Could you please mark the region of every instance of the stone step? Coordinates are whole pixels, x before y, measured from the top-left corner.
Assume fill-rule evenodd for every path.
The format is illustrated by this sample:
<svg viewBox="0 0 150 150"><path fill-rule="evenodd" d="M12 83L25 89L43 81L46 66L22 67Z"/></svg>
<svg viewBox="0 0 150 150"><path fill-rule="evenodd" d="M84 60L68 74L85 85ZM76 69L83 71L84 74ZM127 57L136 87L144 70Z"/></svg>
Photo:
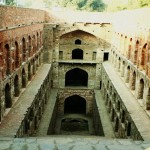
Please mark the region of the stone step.
<svg viewBox="0 0 150 150"><path fill-rule="evenodd" d="M143 150L148 148L149 146L150 148L150 142L148 141L135 141L127 139L110 139L95 137L94 138L89 136L90 137L80 136L61 136L55 137L57 136L50 136L52 137L34 138L26 138L5 140L5 138L1 140L0 138L0 150Z"/></svg>

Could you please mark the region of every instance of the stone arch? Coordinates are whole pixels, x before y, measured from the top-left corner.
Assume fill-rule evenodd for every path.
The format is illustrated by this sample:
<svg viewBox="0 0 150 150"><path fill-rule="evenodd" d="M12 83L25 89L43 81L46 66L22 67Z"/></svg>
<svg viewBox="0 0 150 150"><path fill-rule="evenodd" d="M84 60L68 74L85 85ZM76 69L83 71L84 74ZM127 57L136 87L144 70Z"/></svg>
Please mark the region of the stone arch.
<svg viewBox="0 0 150 150"><path fill-rule="evenodd" d="M22 88L25 88L26 86L26 73L24 67L22 70Z"/></svg>
<svg viewBox="0 0 150 150"><path fill-rule="evenodd" d="M110 114L111 110L111 106L112 104L110 99L108 107L108 111Z"/></svg>
<svg viewBox="0 0 150 150"><path fill-rule="evenodd" d="M127 136L130 136L131 134L131 122L128 122L127 125Z"/></svg>
<svg viewBox="0 0 150 150"><path fill-rule="evenodd" d="M88 73L87 72L83 70L78 68L75 68L70 70L66 73L65 78L65 86L87 86L88 84Z"/></svg>
<svg viewBox="0 0 150 150"><path fill-rule="evenodd" d="M136 75L135 70L132 74L131 81L131 86L130 84L131 90L135 90L136 82Z"/></svg>
<svg viewBox="0 0 150 150"><path fill-rule="evenodd" d="M114 108L113 107L111 117L111 121L114 122L115 114Z"/></svg>
<svg viewBox="0 0 150 150"><path fill-rule="evenodd" d="M131 59L132 45L132 38L130 38L128 49L128 59Z"/></svg>
<svg viewBox="0 0 150 150"><path fill-rule="evenodd" d="M128 66L126 72L126 80L125 78L126 83L128 83L130 78L130 66Z"/></svg>
<svg viewBox="0 0 150 150"><path fill-rule="evenodd" d="M31 64L29 62L28 67L28 80L30 81L32 77L31 70Z"/></svg>
<svg viewBox="0 0 150 150"><path fill-rule="evenodd" d="M30 57L31 56L32 46L32 41L31 36L28 36L28 56Z"/></svg>
<svg viewBox="0 0 150 150"><path fill-rule="evenodd" d="M110 89L109 92L111 96L112 93L112 86L110 84Z"/></svg>
<svg viewBox="0 0 150 150"><path fill-rule="evenodd" d="M39 49L39 33L37 31L37 49Z"/></svg>
<svg viewBox="0 0 150 150"><path fill-rule="evenodd" d="M144 87L144 80L142 79L140 79L138 93L138 97L136 98L140 99L143 99Z"/></svg>
<svg viewBox="0 0 150 150"><path fill-rule="evenodd" d="M82 97L78 95L74 95L72 96L71 96L65 99L64 104L64 114L69 113L82 114L86 114L86 100Z"/></svg>
<svg viewBox="0 0 150 150"><path fill-rule="evenodd" d="M145 65L146 53L147 43L143 46L141 54L141 66L144 67Z"/></svg>
<svg viewBox="0 0 150 150"><path fill-rule="evenodd" d="M125 121L125 112L126 111L122 110L121 118L121 122L124 123Z"/></svg>
<svg viewBox="0 0 150 150"><path fill-rule="evenodd" d="M118 117L116 117L115 122L115 132L118 132L119 128L119 121Z"/></svg>
<svg viewBox="0 0 150 150"><path fill-rule="evenodd" d="M116 99L116 93L114 93L113 96L113 100L115 103Z"/></svg>
<svg viewBox="0 0 150 150"><path fill-rule="evenodd" d="M125 61L122 61L121 72L121 76L124 77L125 67Z"/></svg>
<svg viewBox="0 0 150 150"><path fill-rule="evenodd" d="M17 97L18 97L20 92L19 87L19 78L17 74L14 79L14 96Z"/></svg>
<svg viewBox="0 0 150 150"><path fill-rule="evenodd" d="M75 44L80 45L81 45L81 40L80 39L76 39L75 42Z"/></svg>
<svg viewBox="0 0 150 150"><path fill-rule="evenodd" d="M146 109L149 110L150 110L150 88L149 86L146 98Z"/></svg>
<svg viewBox="0 0 150 150"><path fill-rule="evenodd" d="M42 46L43 42L43 33L44 32L40 31L40 46Z"/></svg>
<svg viewBox="0 0 150 150"><path fill-rule="evenodd" d="M33 59L32 63L33 69L33 76L35 74L36 70L35 60Z"/></svg>
<svg viewBox="0 0 150 150"><path fill-rule="evenodd" d="M6 75L9 75L11 72L11 65L10 58L11 56L10 52L10 48L8 44L5 45L6 59Z"/></svg>
<svg viewBox="0 0 150 150"><path fill-rule="evenodd" d="M119 99L117 102L117 110L120 111L120 109L121 105Z"/></svg>
<svg viewBox="0 0 150 150"><path fill-rule="evenodd" d="M12 104L11 92L11 88L9 84L7 83L5 87L5 108L11 108Z"/></svg>
<svg viewBox="0 0 150 150"><path fill-rule="evenodd" d="M135 45L134 58L134 64L138 63L137 62L138 57L139 45L139 41L137 40Z"/></svg>
<svg viewBox="0 0 150 150"><path fill-rule="evenodd" d="M105 103L107 106L109 99L109 97L107 93L106 97L106 101Z"/></svg>
<svg viewBox="0 0 150 150"><path fill-rule="evenodd" d="M36 49L36 38L34 34L32 39L33 49L33 53L35 53Z"/></svg>
<svg viewBox="0 0 150 150"><path fill-rule="evenodd" d="M15 41L15 68L18 68L20 64L20 60L19 51L19 46L17 41Z"/></svg>
<svg viewBox="0 0 150 150"><path fill-rule="evenodd" d="M26 61L26 41L24 37L22 39L22 61Z"/></svg>
<svg viewBox="0 0 150 150"><path fill-rule="evenodd" d="M118 71L120 71L121 65L121 60L119 56L118 61Z"/></svg>
<svg viewBox="0 0 150 150"><path fill-rule="evenodd" d="M83 59L83 50L79 49L76 49L72 50L72 59Z"/></svg>

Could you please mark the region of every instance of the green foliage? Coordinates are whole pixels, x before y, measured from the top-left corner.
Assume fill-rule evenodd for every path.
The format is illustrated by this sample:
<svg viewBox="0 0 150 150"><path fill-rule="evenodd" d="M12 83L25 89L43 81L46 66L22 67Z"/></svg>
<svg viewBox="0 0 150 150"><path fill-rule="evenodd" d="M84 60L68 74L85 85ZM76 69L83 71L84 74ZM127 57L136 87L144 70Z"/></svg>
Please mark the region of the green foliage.
<svg viewBox="0 0 150 150"><path fill-rule="evenodd" d="M57 4L62 7L67 7L71 9L77 10L81 10L94 11L102 11L104 10L106 5L101 1L103 0L60 0Z"/></svg>
<svg viewBox="0 0 150 150"><path fill-rule="evenodd" d="M6 0L6 5L16 6L14 5L16 5L15 0Z"/></svg>
<svg viewBox="0 0 150 150"><path fill-rule="evenodd" d="M118 11L128 9L135 9L145 7L150 7L150 0L129 0L125 2L127 3L122 3L126 0L112 0L112 2L107 5L107 11Z"/></svg>

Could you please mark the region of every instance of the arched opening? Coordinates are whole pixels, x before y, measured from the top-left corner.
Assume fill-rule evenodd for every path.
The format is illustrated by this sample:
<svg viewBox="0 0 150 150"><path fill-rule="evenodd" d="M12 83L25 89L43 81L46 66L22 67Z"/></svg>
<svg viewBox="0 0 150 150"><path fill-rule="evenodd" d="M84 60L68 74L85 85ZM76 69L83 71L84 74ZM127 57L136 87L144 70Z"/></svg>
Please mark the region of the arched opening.
<svg viewBox="0 0 150 150"><path fill-rule="evenodd" d="M138 99L143 99L144 86L144 81L145 80L141 79L139 84L138 95Z"/></svg>
<svg viewBox="0 0 150 150"><path fill-rule="evenodd" d="M36 38L34 34L33 37L33 42L32 40L33 48L33 53L35 53L36 49Z"/></svg>
<svg viewBox="0 0 150 150"><path fill-rule="evenodd" d="M108 105L109 98L107 93L106 98L105 105Z"/></svg>
<svg viewBox="0 0 150 150"><path fill-rule="evenodd" d="M132 38L130 38L130 41L128 49L128 59L132 58L131 57L132 47Z"/></svg>
<svg viewBox="0 0 150 150"><path fill-rule="evenodd" d="M118 71L120 71L121 65L121 60L119 56L118 63Z"/></svg>
<svg viewBox="0 0 150 150"><path fill-rule="evenodd" d="M149 86L147 95L146 100L146 109L149 110L150 110L150 88Z"/></svg>
<svg viewBox="0 0 150 150"><path fill-rule="evenodd" d="M28 120L25 120L24 125L24 133L27 134L28 134L28 130L30 129L30 125Z"/></svg>
<svg viewBox="0 0 150 150"><path fill-rule="evenodd" d="M25 38L23 38L22 41L22 61L26 61L26 45Z"/></svg>
<svg viewBox="0 0 150 150"><path fill-rule="evenodd" d="M125 112L126 111L122 110L121 122L124 123L125 121Z"/></svg>
<svg viewBox="0 0 150 150"><path fill-rule="evenodd" d="M117 106L117 110L120 111L120 101L118 99Z"/></svg>
<svg viewBox="0 0 150 150"><path fill-rule="evenodd" d="M33 76L35 73L36 69L35 65L36 67L35 62L35 60L33 58L33 65L32 63L33 67Z"/></svg>
<svg viewBox="0 0 150 150"><path fill-rule="evenodd" d="M9 75L11 72L10 65L11 67L10 56L10 49L8 44L5 45L6 57L6 75Z"/></svg>
<svg viewBox="0 0 150 150"><path fill-rule="evenodd" d="M127 127L127 136L130 136L131 134L131 124L132 123L128 122Z"/></svg>
<svg viewBox="0 0 150 150"><path fill-rule="evenodd" d="M27 46L29 47L28 50L28 55L30 58L31 54L32 46L32 41L30 35L28 38L29 45Z"/></svg>
<svg viewBox="0 0 150 150"><path fill-rule="evenodd" d="M18 97L20 92L19 89L19 80L18 75L16 75L14 81L14 96L17 97Z"/></svg>
<svg viewBox="0 0 150 150"><path fill-rule="evenodd" d="M108 109L108 113L112 112L111 111L111 104L112 106L111 101L110 99Z"/></svg>
<svg viewBox="0 0 150 150"><path fill-rule="evenodd" d="M67 72L65 76L65 86L87 86L88 82L88 76L87 72L81 69L76 68L74 69L73 69Z"/></svg>
<svg viewBox="0 0 150 150"><path fill-rule="evenodd" d="M83 59L83 50L79 49L74 49L72 52L72 59Z"/></svg>
<svg viewBox="0 0 150 150"><path fill-rule="evenodd" d="M71 96L67 98L66 99L64 103L64 113L67 114L65 113L80 114L86 114L86 100L83 98L77 95L72 95L74 96Z"/></svg>
<svg viewBox="0 0 150 150"><path fill-rule="evenodd" d="M75 44L80 45L81 45L81 40L77 39L75 40Z"/></svg>
<svg viewBox="0 0 150 150"><path fill-rule="evenodd" d="M120 119L116 118L115 125L115 132L118 132L119 126L119 120Z"/></svg>
<svg viewBox="0 0 150 150"><path fill-rule="evenodd" d="M28 69L28 79L30 82L31 78L31 66L29 62Z"/></svg>
<svg viewBox="0 0 150 150"><path fill-rule="evenodd" d="M134 64L138 63L137 62L138 57L139 45L139 41L137 39L136 44L134 54Z"/></svg>
<svg viewBox="0 0 150 150"><path fill-rule="evenodd" d="M142 49L141 62L142 67L144 67L145 63L146 52L147 42L143 47Z"/></svg>
<svg viewBox="0 0 150 150"><path fill-rule="evenodd" d="M11 108L12 104L11 93L11 89L9 85L10 84L6 84L5 89L5 108Z"/></svg>
<svg viewBox="0 0 150 150"><path fill-rule="evenodd" d="M34 122L34 129L37 130L37 117L35 115Z"/></svg>
<svg viewBox="0 0 150 150"><path fill-rule="evenodd" d="M113 96L113 100L115 103L116 99L116 93L114 93Z"/></svg>
<svg viewBox="0 0 150 150"><path fill-rule="evenodd" d="M128 66L126 72L126 80L125 80L127 84L129 82L130 76L130 66Z"/></svg>
<svg viewBox="0 0 150 150"><path fill-rule="evenodd" d="M125 62L123 60L121 68L121 76L124 77L124 74L125 70L124 72L125 68Z"/></svg>
<svg viewBox="0 0 150 150"><path fill-rule="evenodd" d="M39 49L39 33L37 31L37 49Z"/></svg>
<svg viewBox="0 0 150 150"><path fill-rule="evenodd" d="M19 47L17 42L15 42L15 68L18 68L20 64L19 50Z"/></svg>
<svg viewBox="0 0 150 150"><path fill-rule="evenodd" d="M132 75L131 82L131 90L135 90L136 80L136 75L135 70Z"/></svg>
<svg viewBox="0 0 150 150"><path fill-rule="evenodd" d="M22 88L25 88L26 86L26 76L25 69L23 67L22 74Z"/></svg>
<svg viewBox="0 0 150 150"><path fill-rule="evenodd" d="M111 120L113 123L114 121L115 113L114 109L112 109Z"/></svg>

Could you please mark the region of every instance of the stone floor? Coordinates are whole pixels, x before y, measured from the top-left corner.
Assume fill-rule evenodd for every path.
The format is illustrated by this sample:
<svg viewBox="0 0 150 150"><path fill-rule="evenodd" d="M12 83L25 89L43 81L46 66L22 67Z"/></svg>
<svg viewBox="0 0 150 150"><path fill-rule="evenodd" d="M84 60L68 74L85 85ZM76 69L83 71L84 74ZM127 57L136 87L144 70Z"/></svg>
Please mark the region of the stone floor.
<svg viewBox="0 0 150 150"><path fill-rule="evenodd" d="M110 138L114 138L115 136L113 129L112 124L109 117L104 101L102 97L101 92L100 90L94 90L96 101L98 109L100 116L103 129L105 137Z"/></svg>
<svg viewBox="0 0 150 150"><path fill-rule="evenodd" d="M93 136L58 136L51 136L47 137L33 138L12 139L6 138L0 139L0 150L143 150L148 148L149 146L150 148L150 142L144 141L135 141L127 139L126 140L120 139L111 139L101 138Z"/></svg>
<svg viewBox="0 0 150 150"><path fill-rule="evenodd" d="M36 136L47 136L47 134L49 126L53 111L56 101L57 95L58 90L56 89L51 89L50 93L50 97L47 102L47 104L45 108L44 113L43 113L41 121L38 128Z"/></svg>
<svg viewBox="0 0 150 150"><path fill-rule="evenodd" d="M57 118L57 124L56 122L57 130L55 132L57 133L55 134L59 134L62 135L60 134L64 135L63 134L67 135L65 134L70 135L93 135L94 133L93 122L91 117L88 117L82 114L66 114L61 118ZM61 123L62 125L61 120L65 118L65 119L70 118L74 119L72 118L76 119L78 118L82 119L87 120L88 124L87 122L88 126L88 131L79 131L81 132L77 131L73 132L69 131L71 132L68 131L68 132L61 130Z"/></svg>

